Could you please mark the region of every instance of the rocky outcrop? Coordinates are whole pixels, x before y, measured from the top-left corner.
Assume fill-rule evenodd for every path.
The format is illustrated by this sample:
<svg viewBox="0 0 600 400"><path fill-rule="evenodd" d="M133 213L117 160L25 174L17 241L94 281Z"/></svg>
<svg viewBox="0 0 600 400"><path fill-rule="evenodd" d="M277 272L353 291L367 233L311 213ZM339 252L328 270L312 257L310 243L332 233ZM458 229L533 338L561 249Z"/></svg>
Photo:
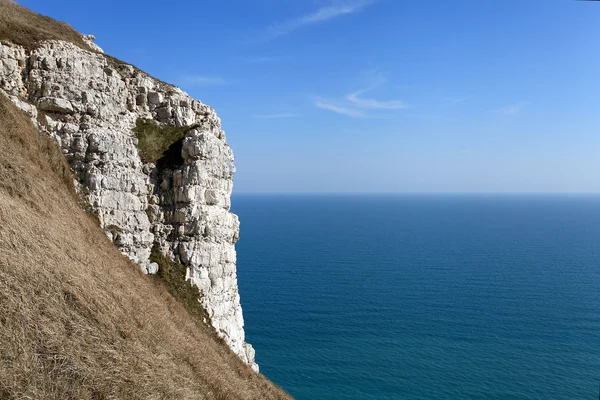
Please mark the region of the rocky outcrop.
<svg viewBox="0 0 600 400"><path fill-rule="evenodd" d="M56 140L77 176L80 193L97 215L102 228L117 247L147 273L155 273L158 266L149 260L153 246L170 258L186 265L188 279L198 287L202 296L200 300L217 332L242 359L257 370L252 347L245 342L244 325L237 284L235 244L239 236L239 219L229 211L234 169L232 151L226 143L220 120L212 108L190 97L179 89L153 78L129 65L121 63L98 52L90 52L70 43L61 41L47 41L31 52L11 43L0 43L0 90L30 115L40 128ZM133 129L139 119L151 119L161 126L191 127L182 139L173 144L166 159L160 159L155 164L142 162ZM83 39L90 43L94 38L87 36Z"/></svg>

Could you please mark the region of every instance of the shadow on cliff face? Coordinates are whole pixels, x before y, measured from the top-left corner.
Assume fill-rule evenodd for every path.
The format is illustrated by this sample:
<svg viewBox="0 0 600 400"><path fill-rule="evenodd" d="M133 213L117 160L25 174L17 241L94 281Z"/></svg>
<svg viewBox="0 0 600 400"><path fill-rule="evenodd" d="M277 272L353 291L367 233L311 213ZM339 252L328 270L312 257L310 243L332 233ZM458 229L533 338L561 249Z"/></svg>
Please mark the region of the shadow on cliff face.
<svg viewBox="0 0 600 400"><path fill-rule="evenodd" d="M183 142L184 138L181 138L169 146L167 150L164 152L162 157L156 161L156 166L159 172L168 169L174 170L183 165L184 160L181 154L183 147Z"/></svg>

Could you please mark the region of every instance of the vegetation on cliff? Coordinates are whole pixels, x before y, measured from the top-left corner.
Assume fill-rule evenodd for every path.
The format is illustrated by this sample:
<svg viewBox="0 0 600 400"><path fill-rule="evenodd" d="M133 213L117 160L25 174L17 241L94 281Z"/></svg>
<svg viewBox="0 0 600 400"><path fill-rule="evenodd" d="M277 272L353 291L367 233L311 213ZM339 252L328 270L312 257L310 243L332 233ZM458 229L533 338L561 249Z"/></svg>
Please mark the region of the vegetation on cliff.
<svg viewBox="0 0 600 400"><path fill-rule="evenodd" d="M171 146L183 138L188 131L194 127L187 126L181 127L177 127L165 125L159 125L156 121L149 119L137 119L134 131L138 140L138 147L141 159L145 162L155 163L162 158Z"/></svg>
<svg viewBox="0 0 600 400"><path fill-rule="evenodd" d="M210 327L210 317L200 303L199 299L202 297L197 287L191 284L186 278L186 267L179 263L171 260L162 254L155 246L152 250L150 261L155 262L160 266L158 272L154 277L160 280L165 287L178 301L182 303L189 313L195 317L199 321L203 321Z"/></svg>
<svg viewBox="0 0 600 400"><path fill-rule="evenodd" d="M43 40L64 40L75 44L87 50L92 50L85 42L80 34L70 26L63 22L57 21L49 17L40 15L29 10L9 0L0 0L0 40L7 40L20 45L30 50L36 47L37 43Z"/></svg>

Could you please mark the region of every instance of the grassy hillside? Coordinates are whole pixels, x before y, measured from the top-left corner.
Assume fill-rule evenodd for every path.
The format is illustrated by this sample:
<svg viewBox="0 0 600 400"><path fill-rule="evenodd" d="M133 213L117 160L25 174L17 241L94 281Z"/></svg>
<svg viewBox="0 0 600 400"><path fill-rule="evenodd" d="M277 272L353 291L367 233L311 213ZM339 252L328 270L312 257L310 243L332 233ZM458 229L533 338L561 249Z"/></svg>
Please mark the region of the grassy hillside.
<svg viewBox="0 0 600 400"><path fill-rule="evenodd" d="M88 45L84 42L80 34L67 24L33 12L17 4L10 0L0 0L0 40L7 40L30 49L34 48L39 41L44 40L63 40L71 42L85 49L90 50Z"/></svg>
<svg viewBox="0 0 600 400"><path fill-rule="evenodd" d="M70 172L57 145L38 133L25 115L0 93L0 399L288 399L285 393L244 364L214 335L213 331L192 317L167 291L159 281L148 279L112 245L90 216L83 211L72 189Z"/></svg>

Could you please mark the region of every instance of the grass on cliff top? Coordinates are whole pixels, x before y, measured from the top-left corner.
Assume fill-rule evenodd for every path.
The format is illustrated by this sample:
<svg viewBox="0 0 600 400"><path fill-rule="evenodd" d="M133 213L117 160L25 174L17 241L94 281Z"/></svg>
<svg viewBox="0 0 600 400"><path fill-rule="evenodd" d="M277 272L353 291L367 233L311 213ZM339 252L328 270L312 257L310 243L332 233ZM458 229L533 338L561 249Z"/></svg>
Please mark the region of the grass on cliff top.
<svg viewBox="0 0 600 400"><path fill-rule="evenodd" d="M0 0L0 41L8 41L22 46L31 51L38 47L41 42L47 40L60 40L72 43L83 49L96 53L83 39L81 34L68 24L34 12L18 4L12 0ZM132 65L136 74L141 71L137 67L104 53L104 56L111 66L117 69L120 69L122 74L128 73L120 68L125 65ZM163 87L165 91L172 90L172 85L155 78Z"/></svg>
<svg viewBox="0 0 600 400"><path fill-rule="evenodd" d="M138 147L142 161L149 163L155 163L164 156L171 146L183 138L188 131L194 126L177 127L159 124L153 120L140 118L136 122L136 126L134 132L138 140Z"/></svg>
<svg viewBox="0 0 600 400"><path fill-rule="evenodd" d="M148 279L140 270L118 251L90 216L81 209L69 185L70 173L58 146L37 132L26 115L0 94L0 400L28 399L45 400L162 399L285 399L290 397L262 376L255 373L219 341L213 329L202 324L176 300L159 280Z"/></svg>
<svg viewBox="0 0 600 400"><path fill-rule="evenodd" d="M6 40L25 47L29 50L33 50L41 40L64 40L75 44L87 50L91 50L88 45L84 42L80 34L69 25L63 22L57 21L49 17L38 14L12 1L6 0L0 0L0 40Z"/></svg>

